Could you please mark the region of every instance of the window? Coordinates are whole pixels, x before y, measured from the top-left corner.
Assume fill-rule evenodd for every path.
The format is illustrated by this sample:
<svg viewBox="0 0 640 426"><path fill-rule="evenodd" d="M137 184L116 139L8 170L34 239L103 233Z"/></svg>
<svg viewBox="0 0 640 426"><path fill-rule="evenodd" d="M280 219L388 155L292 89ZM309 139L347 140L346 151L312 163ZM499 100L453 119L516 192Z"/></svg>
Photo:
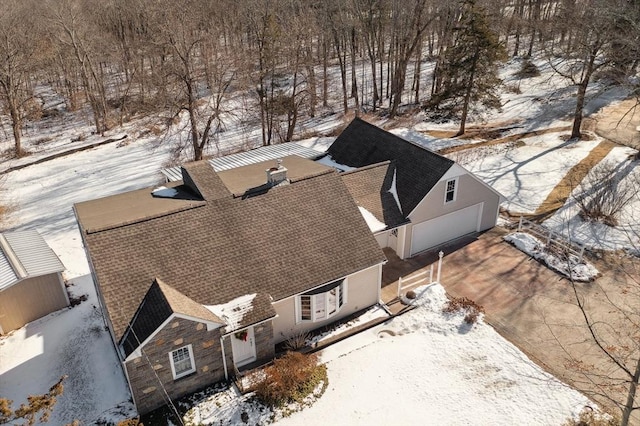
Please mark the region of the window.
<svg viewBox="0 0 640 426"><path fill-rule="evenodd" d="M302 295L304 296L300 296L300 314L301 320L304 320L309 321L312 319L311 310L311 297L313 296L306 295Z"/></svg>
<svg viewBox="0 0 640 426"><path fill-rule="evenodd" d="M455 201L456 197L457 189L457 179L451 179L446 182L445 201L445 203L447 203Z"/></svg>
<svg viewBox="0 0 640 426"><path fill-rule="evenodd" d="M169 353L172 371L174 379L178 379L194 372L195 370L195 365L193 357L192 349L191 345L187 345Z"/></svg>
<svg viewBox="0 0 640 426"><path fill-rule="evenodd" d="M325 320L335 315L346 302L346 284L345 280L339 280L312 291L299 296L296 301L296 305L297 313L296 318L297 322L306 321L311 321L313 322Z"/></svg>

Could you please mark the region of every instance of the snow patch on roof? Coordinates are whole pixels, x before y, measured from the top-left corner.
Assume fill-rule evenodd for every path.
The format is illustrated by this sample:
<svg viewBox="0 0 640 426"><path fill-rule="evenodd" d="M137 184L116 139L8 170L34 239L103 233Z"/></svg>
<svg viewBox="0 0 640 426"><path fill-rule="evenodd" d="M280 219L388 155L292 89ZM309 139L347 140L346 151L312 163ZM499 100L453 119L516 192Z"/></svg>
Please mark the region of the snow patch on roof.
<svg viewBox="0 0 640 426"><path fill-rule="evenodd" d="M397 191L396 182L397 170L394 170L394 173L392 182L391 186L388 191L392 194L397 204L399 210L402 214L402 208L399 199Z"/></svg>
<svg viewBox="0 0 640 426"><path fill-rule="evenodd" d="M387 228L387 226L385 223L381 222L370 212L366 209L362 207L358 206L361 213L367 224L372 232L376 232L381 231Z"/></svg>
<svg viewBox="0 0 640 426"><path fill-rule="evenodd" d="M330 156L332 155L327 155L319 159L315 162L340 170L338 171L344 172L351 171L356 169L355 167L351 167L337 162Z"/></svg>
<svg viewBox="0 0 640 426"><path fill-rule="evenodd" d="M152 194L154 197L167 198L171 198L175 197L178 193L177 189L172 188L168 188L164 186L159 187L152 190Z"/></svg>
<svg viewBox="0 0 640 426"><path fill-rule="evenodd" d="M256 297L256 293L249 294L238 297L224 304L212 305L205 305L203 306L227 323L230 331L234 330L239 328L245 315L253 310L253 301Z"/></svg>

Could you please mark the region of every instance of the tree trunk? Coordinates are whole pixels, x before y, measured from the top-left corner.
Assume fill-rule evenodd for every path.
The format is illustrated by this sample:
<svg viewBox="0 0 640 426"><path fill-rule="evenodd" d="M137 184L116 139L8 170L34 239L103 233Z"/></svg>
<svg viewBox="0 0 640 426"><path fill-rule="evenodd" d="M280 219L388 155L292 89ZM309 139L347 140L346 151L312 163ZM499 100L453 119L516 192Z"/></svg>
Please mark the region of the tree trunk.
<svg viewBox="0 0 640 426"><path fill-rule="evenodd" d="M635 398L637 389L640 379L640 357L639 355L633 377L630 384L628 393L627 400L623 409L623 415L621 421L621 426L627 426L629 423L631 413L634 408Z"/></svg>
<svg viewBox="0 0 640 426"><path fill-rule="evenodd" d="M11 125L14 138L15 152L15 156L18 158L22 157L25 153L22 148L21 141L21 118L18 110L16 106L15 100L10 100L8 103L11 120Z"/></svg>
<svg viewBox="0 0 640 426"><path fill-rule="evenodd" d="M185 80L187 90L188 102L188 111L190 122L190 128L191 135L192 145L194 153L194 161L199 161L203 159L203 151L199 142L199 135L197 127L197 119L195 111L196 107L195 96L192 83L188 76Z"/></svg>
<svg viewBox="0 0 640 426"><path fill-rule="evenodd" d="M392 106L389 115L390 118L394 118L396 115L400 104L403 97L401 97L405 82L407 65L404 59L400 59L395 69L393 78L392 83Z"/></svg>
<svg viewBox="0 0 640 426"><path fill-rule="evenodd" d="M581 126L583 118L583 112L585 100L585 96L587 87L587 82L583 80L578 86L578 91L576 97L576 105L574 113L574 118L572 127L572 131L570 137L572 139L580 139L582 135L581 134Z"/></svg>
<svg viewBox="0 0 640 426"><path fill-rule="evenodd" d="M455 136L462 136L465 132L466 123L471 96L473 90L473 86L475 77L476 67L478 59L479 52L476 52L473 58L472 65L467 85L466 90L463 106L461 119L460 128L458 132Z"/></svg>
<svg viewBox="0 0 640 426"><path fill-rule="evenodd" d="M417 50L417 55L416 62L414 70L414 78L415 100L415 104L418 105L420 101L420 87L421 67L422 47L422 43L419 43Z"/></svg>
<svg viewBox="0 0 640 426"><path fill-rule="evenodd" d="M581 126L583 118L583 113L586 93L590 80L592 74L594 70L594 65L596 57L596 54L592 51L586 64L583 77L578 86L578 91L576 97L576 107L574 113L574 117L571 136L569 137L572 139L576 138L581 139Z"/></svg>
<svg viewBox="0 0 640 426"><path fill-rule="evenodd" d="M354 98L355 102L356 115L360 108L360 104L359 99L357 78L356 65L356 49L357 51L356 42L356 37L355 28L352 28L351 37L350 51L351 57L351 97Z"/></svg>
<svg viewBox="0 0 640 426"><path fill-rule="evenodd" d="M323 107L328 107L328 53L327 44L325 40L323 40L323 98L323 104L322 102Z"/></svg>

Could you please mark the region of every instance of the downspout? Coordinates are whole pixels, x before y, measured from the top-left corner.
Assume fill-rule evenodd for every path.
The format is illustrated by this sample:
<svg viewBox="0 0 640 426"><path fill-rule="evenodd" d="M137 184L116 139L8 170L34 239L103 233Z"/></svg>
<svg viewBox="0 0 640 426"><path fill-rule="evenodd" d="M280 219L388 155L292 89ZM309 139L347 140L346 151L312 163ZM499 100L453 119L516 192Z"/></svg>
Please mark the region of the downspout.
<svg viewBox="0 0 640 426"><path fill-rule="evenodd" d="M220 340L222 356L223 365L225 376L225 380L228 381L229 379L225 353L224 344L224 336L221 335Z"/></svg>

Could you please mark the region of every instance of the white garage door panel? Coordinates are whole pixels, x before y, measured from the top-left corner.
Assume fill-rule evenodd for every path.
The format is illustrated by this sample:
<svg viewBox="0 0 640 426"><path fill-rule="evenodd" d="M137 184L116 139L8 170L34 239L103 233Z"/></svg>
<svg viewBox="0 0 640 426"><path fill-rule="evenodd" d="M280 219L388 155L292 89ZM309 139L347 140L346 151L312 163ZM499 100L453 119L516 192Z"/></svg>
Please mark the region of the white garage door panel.
<svg viewBox="0 0 640 426"><path fill-rule="evenodd" d="M467 234L477 231L479 218L481 213L482 203L471 206L434 219L417 224L412 228L411 255Z"/></svg>

